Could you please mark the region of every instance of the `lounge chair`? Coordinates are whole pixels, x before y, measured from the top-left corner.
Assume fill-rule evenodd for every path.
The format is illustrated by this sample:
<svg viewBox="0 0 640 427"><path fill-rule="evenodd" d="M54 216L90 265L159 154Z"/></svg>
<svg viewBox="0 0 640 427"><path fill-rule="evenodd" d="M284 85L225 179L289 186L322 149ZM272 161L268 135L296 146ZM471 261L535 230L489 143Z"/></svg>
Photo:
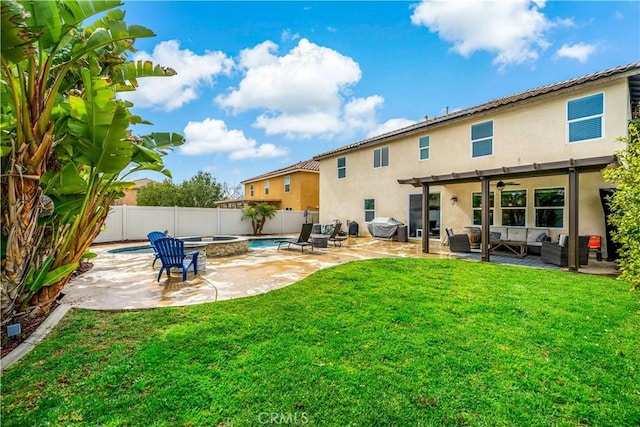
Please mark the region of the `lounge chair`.
<svg viewBox="0 0 640 427"><path fill-rule="evenodd" d="M345 240L347 240L347 236L343 236L339 234L341 230L341 223L337 222L334 227L328 239L329 242L333 242L335 247L340 246L341 248L341 242Z"/></svg>
<svg viewBox="0 0 640 427"><path fill-rule="evenodd" d="M170 279L170 269L174 267L182 269L182 280L186 281L188 269L193 266L194 275L198 273L197 262L199 253L197 251L186 253L184 251L184 244L183 240L167 237L155 240L155 245L158 251L158 256L162 262L162 266L157 279L158 283L163 272L166 268L168 278Z"/></svg>
<svg viewBox="0 0 640 427"><path fill-rule="evenodd" d="M165 232L153 231L147 234L147 236L151 246L154 251L154 256L155 256L154 260L152 264L152 269L155 265L155 262L159 259L158 252L157 247L156 249L155 243L158 239L163 238L168 236Z"/></svg>
<svg viewBox="0 0 640 427"><path fill-rule="evenodd" d="M469 236L466 234L455 234L452 228L446 228L446 232L448 237L449 244L449 248L451 252L471 252L471 248Z"/></svg>
<svg viewBox="0 0 640 427"><path fill-rule="evenodd" d="M302 227L299 237L296 239L293 238L280 240L278 242L278 251L282 245L287 244L287 249L292 245L300 246L303 253L306 246L310 246L313 251L313 244L309 240L312 231L313 223L304 223Z"/></svg>

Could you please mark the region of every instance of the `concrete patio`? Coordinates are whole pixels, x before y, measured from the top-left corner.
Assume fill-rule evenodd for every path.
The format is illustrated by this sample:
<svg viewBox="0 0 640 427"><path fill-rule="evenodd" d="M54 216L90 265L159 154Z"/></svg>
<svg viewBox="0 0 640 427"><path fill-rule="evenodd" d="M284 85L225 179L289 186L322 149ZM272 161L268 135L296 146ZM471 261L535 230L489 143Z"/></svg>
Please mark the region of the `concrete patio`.
<svg viewBox="0 0 640 427"><path fill-rule="evenodd" d="M446 246L432 241L430 254L422 254L419 242L412 241L405 243L361 237L351 237L340 247L329 247L302 252L297 248L278 250L274 248L252 249L246 254L208 259L206 269L197 276L189 275L188 280L182 283L180 275L176 274L169 281L164 273L159 284L156 280L160 262L156 262L156 269L152 268L153 255L148 253L128 254L108 253L111 249L146 244L146 242L103 244L93 246L91 250L99 255L93 261L94 267L86 273L70 281L63 291L64 295L60 302L74 307L103 310L121 310L186 305L225 300L260 294L292 284L320 269L352 261L385 257L460 258L475 261L480 261L480 253L460 254L451 254ZM497 255L492 257L493 262L537 268L560 269L558 267L542 263L539 256L530 256L520 259L508 256ZM581 268L581 273L615 275L617 271L614 263L599 262L592 258L587 266Z"/></svg>

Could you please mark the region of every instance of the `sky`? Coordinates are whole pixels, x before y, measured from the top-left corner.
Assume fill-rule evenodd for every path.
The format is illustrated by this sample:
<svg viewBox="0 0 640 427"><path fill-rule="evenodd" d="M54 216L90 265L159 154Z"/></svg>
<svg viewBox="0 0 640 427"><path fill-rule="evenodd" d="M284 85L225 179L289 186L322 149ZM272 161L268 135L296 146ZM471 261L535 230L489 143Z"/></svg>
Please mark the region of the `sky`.
<svg viewBox="0 0 640 427"><path fill-rule="evenodd" d="M287 1L283 2L261 1L124 1L127 24L140 24L156 32L155 37L136 40L134 60L149 60L177 71L176 77L139 79L139 89L125 96L135 104L133 111L154 125L136 125L134 132L139 135L165 131L181 133L187 141L164 158L176 184L190 178L199 171L208 172L220 183L234 185L258 175L295 164L322 153L429 118L549 84L640 61L640 1L425 0L412 2L398 1ZM131 176L161 181L166 177L152 171Z"/></svg>

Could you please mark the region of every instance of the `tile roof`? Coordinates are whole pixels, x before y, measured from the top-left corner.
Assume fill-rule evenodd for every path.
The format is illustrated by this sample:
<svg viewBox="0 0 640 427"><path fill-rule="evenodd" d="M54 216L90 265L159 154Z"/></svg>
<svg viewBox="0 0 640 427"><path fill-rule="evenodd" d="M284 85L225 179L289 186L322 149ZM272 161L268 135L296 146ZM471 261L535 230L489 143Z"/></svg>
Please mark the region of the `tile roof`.
<svg viewBox="0 0 640 427"><path fill-rule="evenodd" d="M640 62L620 66L599 72L576 78L540 87L497 99L472 107L456 111L445 115L432 118L398 129L316 155L312 159L319 160L343 152L350 151L371 144L384 141L396 137L417 132L438 124L472 115L481 112L520 102L528 99L595 81L605 78L628 72L636 71L636 74L640 73Z"/></svg>
<svg viewBox="0 0 640 427"><path fill-rule="evenodd" d="M293 165L273 171L257 176L247 179L240 183L243 184L264 179L266 178L278 176L286 174L300 171L313 172L319 172L320 163L315 160L307 160L305 161L301 161Z"/></svg>

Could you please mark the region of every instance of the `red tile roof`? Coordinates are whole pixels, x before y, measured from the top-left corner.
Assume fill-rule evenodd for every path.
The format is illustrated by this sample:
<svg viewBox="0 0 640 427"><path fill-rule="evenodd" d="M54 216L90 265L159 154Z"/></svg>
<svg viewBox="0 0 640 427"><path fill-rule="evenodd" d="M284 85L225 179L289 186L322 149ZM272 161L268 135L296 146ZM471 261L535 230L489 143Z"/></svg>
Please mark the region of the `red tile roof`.
<svg viewBox="0 0 640 427"><path fill-rule="evenodd" d="M293 165L273 171L251 178L245 180L240 183L243 184L269 178L301 171L310 172L319 172L320 163L315 160L309 160L305 161L301 161Z"/></svg>
<svg viewBox="0 0 640 427"><path fill-rule="evenodd" d="M445 122L470 116L477 113L524 101L538 96L554 92L628 72L633 72L640 73L640 62L617 67L561 82L540 87L523 92L497 99L472 107L456 111L445 115L432 118L392 131L329 151L314 156L314 160L319 160L342 152L351 151L367 145L373 144L394 138L400 136L418 132L428 128L434 125L441 124Z"/></svg>

